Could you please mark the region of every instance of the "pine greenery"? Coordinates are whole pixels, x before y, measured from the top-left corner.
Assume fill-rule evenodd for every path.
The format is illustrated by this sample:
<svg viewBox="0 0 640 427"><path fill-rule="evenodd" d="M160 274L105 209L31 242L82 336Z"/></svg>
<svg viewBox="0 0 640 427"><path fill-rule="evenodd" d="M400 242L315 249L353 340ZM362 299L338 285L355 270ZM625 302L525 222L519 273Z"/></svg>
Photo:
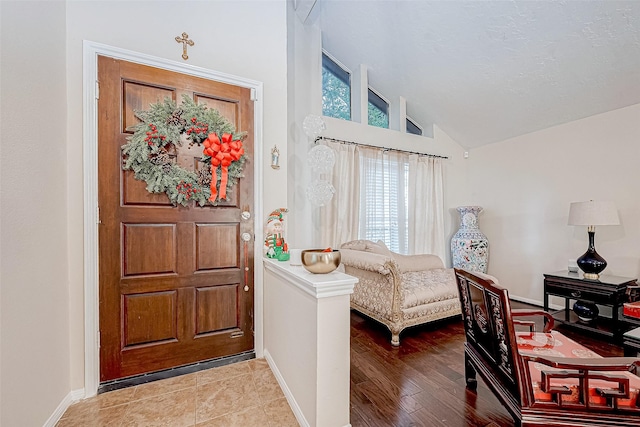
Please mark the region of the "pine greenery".
<svg viewBox="0 0 640 427"><path fill-rule="evenodd" d="M177 165L167 154L174 147L170 145L181 146L181 134L186 134L189 142L200 146L210 133L215 133L221 138L226 133L233 135L233 140L240 140L246 137L245 133L236 134L234 126L225 119L218 111L196 103L187 95L183 95L183 99L179 108L171 98L165 98L163 102L151 104L150 109L145 111L135 111L135 115L142 121L134 127L134 134L128 138L128 143L121 148L124 156L123 170L133 170L135 178L147 182L147 191L154 193L166 193L173 204L187 206L193 200L201 206L208 204L217 205L217 200L213 204L209 200L211 194L209 182L203 183L195 171L185 169ZM247 158L245 154L238 161L232 162L228 169L227 193L231 192L233 187L242 176L242 170ZM209 156L203 156L200 160L202 168L210 168ZM218 190L221 171L219 166L216 170Z"/></svg>

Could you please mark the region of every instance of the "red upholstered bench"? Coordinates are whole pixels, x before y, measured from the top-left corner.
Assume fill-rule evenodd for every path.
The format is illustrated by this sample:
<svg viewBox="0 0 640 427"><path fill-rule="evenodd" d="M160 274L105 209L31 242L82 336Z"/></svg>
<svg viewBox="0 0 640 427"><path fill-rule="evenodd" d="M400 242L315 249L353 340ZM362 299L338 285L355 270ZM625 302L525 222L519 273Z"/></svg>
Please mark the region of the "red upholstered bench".
<svg viewBox="0 0 640 427"><path fill-rule="evenodd" d="M640 358L604 358L558 332L553 330L553 317L542 310L511 310L507 290L499 286L496 279L486 275L455 269L465 326L465 374L468 388L475 389L477 372L512 415L518 426L640 426L640 379L636 374ZM523 316L545 316L545 329L536 333L534 322ZM524 326L526 330L515 331L518 325Z"/></svg>

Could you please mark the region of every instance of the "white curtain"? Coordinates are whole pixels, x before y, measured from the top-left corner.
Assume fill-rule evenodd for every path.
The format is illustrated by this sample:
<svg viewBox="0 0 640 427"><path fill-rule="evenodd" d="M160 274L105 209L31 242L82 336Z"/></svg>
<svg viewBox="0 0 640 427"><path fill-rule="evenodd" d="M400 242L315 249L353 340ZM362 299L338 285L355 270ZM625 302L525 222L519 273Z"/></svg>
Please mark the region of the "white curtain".
<svg viewBox="0 0 640 427"><path fill-rule="evenodd" d="M329 141L321 141L326 145L335 150L336 154L336 161L331 178L331 182L335 190L334 195L329 204L321 209L320 246L325 247L339 248L340 244L352 240L358 239L360 202L360 191L358 147L350 144L345 144Z"/></svg>
<svg viewBox="0 0 640 427"><path fill-rule="evenodd" d="M438 255L442 260L446 259L446 249L444 235L443 177L442 159L424 156L409 155L409 186L408 205L409 253L415 254L420 253L426 253Z"/></svg>
<svg viewBox="0 0 640 427"><path fill-rule="evenodd" d="M323 143L336 151L336 161L331 179L336 192L331 201L320 210L319 244L324 247L339 247L342 243L357 239L382 240L394 252L408 254L431 253L445 259L443 189L442 159L427 156L413 155L404 152L324 140Z"/></svg>

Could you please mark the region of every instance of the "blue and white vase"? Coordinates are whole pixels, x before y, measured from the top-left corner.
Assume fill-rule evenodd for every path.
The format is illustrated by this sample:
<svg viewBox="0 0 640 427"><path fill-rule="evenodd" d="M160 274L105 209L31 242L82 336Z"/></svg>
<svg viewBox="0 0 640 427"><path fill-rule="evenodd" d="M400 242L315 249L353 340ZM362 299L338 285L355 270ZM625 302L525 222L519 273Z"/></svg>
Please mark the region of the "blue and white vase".
<svg viewBox="0 0 640 427"><path fill-rule="evenodd" d="M484 209L479 206L461 206L456 209L460 215L460 226L458 230L452 238L451 242L452 262L454 267L479 272L486 273L489 253L489 243L487 238L480 230L478 226L478 215Z"/></svg>

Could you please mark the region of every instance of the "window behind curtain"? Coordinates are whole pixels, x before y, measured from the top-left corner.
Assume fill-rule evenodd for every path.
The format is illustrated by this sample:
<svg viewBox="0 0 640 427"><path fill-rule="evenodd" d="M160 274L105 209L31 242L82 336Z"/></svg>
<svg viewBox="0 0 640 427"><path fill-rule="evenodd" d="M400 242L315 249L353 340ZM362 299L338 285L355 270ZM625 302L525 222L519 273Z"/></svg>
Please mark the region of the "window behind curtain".
<svg viewBox="0 0 640 427"><path fill-rule="evenodd" d="M360 159L360 221L359 238L374 241L382 240L390 250L400 253L408 253L408 164L407 156L396 152L384 152L379 149L372 149L362 148Z"/></svg>
<svg viewBox="0 0 640 427"><path fill-rule="evenodd" d="M445 259L447 251L444 234L443 179L442 159L363 145L342 144L337 141L322 141L338 153L331 180L336 192L331 201L320 210L321 227L317 227L317 239L323 247L338 247L343 243L356 239L381 240L394 252L407 254L430 253Z"/></svg>

